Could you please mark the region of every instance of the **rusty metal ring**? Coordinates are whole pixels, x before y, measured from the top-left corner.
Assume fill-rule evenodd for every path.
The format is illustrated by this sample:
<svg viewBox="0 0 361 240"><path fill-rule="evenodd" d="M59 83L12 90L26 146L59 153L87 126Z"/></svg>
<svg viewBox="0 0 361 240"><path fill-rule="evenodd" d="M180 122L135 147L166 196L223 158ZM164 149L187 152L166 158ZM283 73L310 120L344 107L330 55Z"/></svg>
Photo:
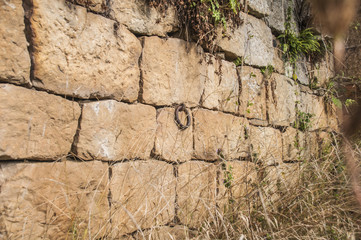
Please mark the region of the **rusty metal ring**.
<svg viewBox="0 0 361 240"><path fill-rule="evenodd" d="M188 128L190 126L191 122L191 117L190 113L183 103L175 108L175 121L180 130L184 130ZM187 117L187 121L186 125L182 124L179 118L179 111L183 111L185 113Z"/></svg>

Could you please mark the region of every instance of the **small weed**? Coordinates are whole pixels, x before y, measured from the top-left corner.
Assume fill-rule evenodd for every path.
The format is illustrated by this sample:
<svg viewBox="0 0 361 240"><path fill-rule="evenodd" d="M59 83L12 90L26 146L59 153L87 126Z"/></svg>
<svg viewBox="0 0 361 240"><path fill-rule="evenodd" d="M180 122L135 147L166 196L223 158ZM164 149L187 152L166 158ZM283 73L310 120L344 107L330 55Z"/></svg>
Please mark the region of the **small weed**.
<svg viewBox="0 0 361 240"><path fill-rule="evenodd" d="M296 117L296 119L294 123L293 122L293 127L300 130L301 131L306 131L310 128L312 127L312 119L315 115L310 113L306 113L299 110L297 110Z"/></svg>
<svg viewBox="0 0 361 240"><path fill-rule="evenodd" d="M243 58L242 57L238 57L235 61L234 59L234 63L238 68L238 66L242 66L244 61L243 62Z"/></svg>

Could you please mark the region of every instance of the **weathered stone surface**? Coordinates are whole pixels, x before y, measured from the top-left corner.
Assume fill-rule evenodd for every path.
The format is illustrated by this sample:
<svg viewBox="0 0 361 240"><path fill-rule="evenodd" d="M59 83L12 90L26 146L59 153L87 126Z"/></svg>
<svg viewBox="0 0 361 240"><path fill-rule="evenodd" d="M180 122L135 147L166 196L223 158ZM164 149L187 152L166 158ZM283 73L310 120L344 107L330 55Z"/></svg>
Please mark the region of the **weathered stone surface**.
<svg viewBox="0 0 361 240"><path fill-rule="evenodd" d="M295 121L296 112L295 109L295 105L297 100L296 95L298 89L294 84L292 80L282 75L277 74L273 73L270 79L268 90L268 96L269 98L267 102L268 108L269 120L270 124L275 125L288 126Z"/></svg>
<svg viewBox="0 0 361 240"><path fill-rule="evenodd" d="M262 66L273 65L274 50L272 44L272 36L271 31L263 21L249 15L245 14L241 12L241 18L244 23L239 27L232 32L228 29L226 34L222 34L223 28L220 27L218 37L215 42L230 58L243 57L245 63L251 65Z"/></svg>
<svg viewBox="0 0 361 240"><path fill-rule="evenodd" d="M175 121L175 108L163 108L158 110L157 111L157 127L155 141L155 149L154 153L164 159L175 162L182 162L190 160L192 158L193 150L193 131L192 122L186 130L180 130ZM187 118L184 112L179 112L179 118L184 124L187 122L186 118Z"/></svg>
<svg viewBox="0 0 361 240"><path fill-rule="evenodd" d="M205 68L202 63L202 49L194 44L178 39L171 38L166 41L157 37L147 37L143 39L144 45L141 65L143 81L143 100L147 103L157 105L170 105L174 103L185 103L187 107L194 106L199 104L204 85L205 73Z"/></svg>
<svg viewBox="0 0 361 240"><path fill-rule="evenodd" d="M284 75L285 73L285 64L283 60L283 55L282 50L276 47L275 46L274 51L273 66L275 71L280 74ZM275 42L275 39L274 40Z"/></svg>
<svg viewBox="0 0 361 240"><path fill-rule="evenodd" d="M177 195L178 197L178 216L182 224L184 224L190 227L198 227L211 216L215 214L216 206L217 167L213 164L200 161L191 161L180 165L178 169Z"/></svg>
<svg viewBox="0 0 361 240"><path fill-rule="evenodd" d="M328 122L327 115L325 110L325 106L323 98L312 94L301 92L300 95L300 103L298 107L298 109L301 113L312 114L311 121L309 125L309 130L323 129L328 127ZM298 119L298 121L303 121L303 119Z"/></svg>
<svg viewBox="0 0 361 240"><path fill-rule="evenodd" d="M197 231L191 230L189 229L185 226L179 225L177 225L173 227L167 226L156 227L149 230L143 231L143 236L140 232L136 233L134 239L139 240L145 239L152 240L160 240L181 239L196 239L196 236L199 235Z"/></svg>
<svg viewBox="0 0 361 240"><path fill-rule="evenodd" d="M97 162L97 161L85 163L69 161L49 163L0 163L0 184L1 188L0 201L0 236L5 239L69 239L87 236L95 239L102 238L109 226L109 209L107 197L108 193L107 180L108 182L108 167L106 163Z"/></svg>
<svg viewBox="0 0 361 240"><path fill-rule="evenodd" d="M254 118L259 120L266 121L267 120L266 115L266 91L265 80L263 75L259 69L251 68L253 67L243 66L242 68L238 68L241 81L242 90L240 96L239 101L240 105L239 109L239 113L244 116L248 118Z"/></svg>
<svg viewBox="0 0 361 240"><path fill-rule="evenodd" d="M220 170L219 191L217 197L219 206L221 211L227 211L231 210L235 206L240 207L244 201L243 201L247 194L254 190L254 186L257 182L257 173L255 164L247 161L225 161L220 166Z"/></svg>
<svg viewBox="0 0 361 240"><path fill-rule="evenodd" d="M232 115L219 112L201 109L197 109L193 111L194 123L194 143L195 149L194 156L196 159L211 160L219 159L221 155L228 160L235 159L248 156L249 152L249 139L248 141L249 123L245 118L237 117Z"/></svg>
<svg viewBox="0 0 361 240"><path fill-rule="evenodd" d="M40 88L50 90L57 93L82 98L113 98L119 100L133 101L137 99L139 88L139 78L140 74L138 64L141 51L140 41L122 25L116 25L114 21L89 12L83 7L69 4L62 0L58 0L50 2L45 0L35 0L31 22L33 32L34 56L34 85Z"/></svg>
<svg viewBox="0 0 361 240"><path fill-rule="evenodd" d="M95 12L101 13L105 13L108 9L107 2L107 0L71 0L73 1L80 5L81 5Z"/></svg>
<svg viewBox="0 0 361 240"><path fill-rule="evenodd" d="M206 70L206 77L204 87L204 91L202 95L202 99L201 104L205 107L211 109L215 109L223 111L236 113L238 110L238 103L239 85L236 67L234 63L222 60L213 56L209 54L205 54Z"/></svg>
<svg viewBox="0 0 361 240"><path fill-rule="evenodd" d="M148 2L144 0L120 0L116 1L111 1L111 7L110 16L115 19L120 23L126 25L129 30L138 34L145 35L151 35L166 36L170 32L177 30L178 22L176 16L176 12L174 7L169 6L167 10L163 13L159 12L156 8L150 7Z"/></svg>
<svg viewBox="0 0 361 240"><path fill-rule="evenodd" d="M105 101L95 102L84 104L83 109L80 126L80 130L78 138L75 151L78 157L87 160L93 159L106 160L117 160L139 158L145 159L149 157L154 144L155 133L156 129L156 112L155 108L146 105L138 104L131 105L114 101L115 100L109 100Z"/></svg>
<svg viewBox="0 0 361 240"><path fill-rule="evenodd" d="M30 59L28 49L27 50L28 44L26 40L25 34L24 15L24 11L21 0L14 0L10 1L1 1L0 4L0 45L0 82L8 82L18 84L30 84Z"/></svg>
<svg viewBox="0 0 361 240"><path fill-rule="evenodd" d="M307 67L310 77L313 86L317 87L322 86L320 87L325 87L331 78L334 77L334 67L333 58L330 54L326 53L326 55L325 59L317 63L312 64L308 63Z"/></svg>
<svg viewBox="0 0 361 240"><path fill-rule="evenodd" d="M271 10L269 1L267 0L247 0L247 5L249 9L250 13L258 17L263 17L268 15L271 14ZM243 5L244 3L246 1L243 1Z"/></svg>
<svg viewBox="0 0 361 240"><path fill-rule="evenodd" d="M175 210L175 189L176 183L173 171L173 166L169 164L159 161L149 160L147 161L134 161L116 164L112 168L112 175L110 189L112 196L111 212L112 218L112 225L113 227L111 237L116 238L124 234L132 232L139 229L143 229L165 224L169 222L174 218Z"/></svg>
<svg viewBox="0 0 361 240"><path fill-rule="evenodd" d="M269 5L271 11L270 15L266 17L266 21L271 28L272 29L278 33L284 32L285 30L284 24L285 22L285 1L283 0L271 0L273 1L269 1L268 5Z"/></svg>
<svg viewBox="0 0 361 240"><path fill-rule="evenodd" d="M266 165L273 165L282 162L282 136L280 131L276 129L268 127L258 127L250 126L250 136L252 152L251 152L253 160L257 162L260 162Z"/></svg>
<svg viewBox="0 0 361 240"><path fill-rule="evenodd" d="M39 92L16 86L7 84L0 84L0 113L1 117L0 126L0 160L21 159L55 160L69 153L77 127L80 114L80 108L78 104L64 99L60 97L48 94L44 92Z"/></svg>

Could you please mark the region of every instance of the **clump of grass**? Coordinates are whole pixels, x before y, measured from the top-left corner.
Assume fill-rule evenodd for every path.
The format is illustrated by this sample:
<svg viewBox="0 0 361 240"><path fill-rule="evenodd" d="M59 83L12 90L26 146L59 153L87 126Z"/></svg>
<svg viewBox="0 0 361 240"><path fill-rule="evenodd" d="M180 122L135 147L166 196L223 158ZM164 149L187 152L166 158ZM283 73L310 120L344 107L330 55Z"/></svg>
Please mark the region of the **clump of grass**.
<svg viewBox="0 0 361 240"><path fill-rule="evenodd" d="M201 239L361 239L361 212L356 202L350 186L349 179L338 143L334 141L333 143L323 145L321 157L298 163L298 167L294 172L290 172L283 178L287 179L292 178L292 184L279 182L272 192L268 183L258 185L252 195L246 196L240 203L240 208L235 208L226 214L218 212L213 218L212 222L205 223L201 233ZM360 159L361 153L358 143L355 147L355 152Z"/></svg>

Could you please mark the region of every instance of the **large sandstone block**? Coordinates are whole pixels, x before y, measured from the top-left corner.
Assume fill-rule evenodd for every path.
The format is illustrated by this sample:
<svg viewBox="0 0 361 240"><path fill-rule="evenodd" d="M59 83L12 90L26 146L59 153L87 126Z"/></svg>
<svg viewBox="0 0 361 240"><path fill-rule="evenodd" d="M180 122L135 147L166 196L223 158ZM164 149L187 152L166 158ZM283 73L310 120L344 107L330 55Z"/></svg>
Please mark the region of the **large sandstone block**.
<svg viewBox="0 0 361 240"><path fill-rule="evenodd" d="M175 121L175 108L163 108L158 110L157 111L157 127L155 139L155 146L154 153L159 156L163 159L174 162L182 162L190 160L192 158L193 150L193 129L192 122L187 129L183 130L179 129ZM179 118L184 124L187 122L186 118L187 118L184 112L179 112ZM191 115L191 111L189 110L189 111Z"/></svg>
<svg viewBox="0 0 361 240"><path fill-rule="evenodd" d="M239 84L238 79L237 72L235 64L227 61L222 60L213 56L209 54L205 54L206 73L206 77L204 87L204 91L202 97L201 104L205 107L211 109L215 109L223 111L236 113L238 109Z"/></svg>
<svg viewBox="0 0 361 240"><path fill-rule="evenodd" d="M220 211L226 215L231 213L236 210L245 210L247 206L244 204L245 197L249 197L248 194L254 190L257 179L257 171L256 166L254 163L246 161L225 161L220 164L220 173L218 187L218 192L217 199L219 208L220 206Z"/></svg>
<svg viewBox="0 0 361 240"><path fill-rule="evenodd" d="M298 89L292 80L282 75L277 74L273 73L269 82L268 93L269 100L267 101L268 107L269 120L270 124L275 125L288 126L295 121L296 112L295 107L297 99Z"/></svg>
<svg viewBox="0 0 361 240"><path fill-rule="evenodd" d="M251 126L250 131L250 136L252 152L251 151L253 161L262 163L265 165L274 165L282 162L282 136L280 131L276 129L268 127L257 127Z"/></svg>
<svg viewBox="0 0 361 240"><path fill-rule="evenodd" d="M122 25L119 25L114 21L89 12L85 8L67 3L63 0L48 1L44 0L33 0L34 7L31 22L31 27L33 32L34 58L34 80L33 84L37 87L65 95L88 99L93 98L99 99L106 98L113 98L117 100L133 101L138 98L140 72L138 65L141 49L140 41Z"/></svg>
<svg viewBox="0 0 361 240"><path fill-rule="evenodd" d="M147 37L143 39L144 45L141 64L143 85L143 100L147 103L157 105L165 105L185 103L188 106L198 106L204 86L205 73L205 69L202 63L202 49L195 44L178 39L171 38L164 40L157 37Z"/></svg>
<svg viewBox="0 0 361 240"><path fill-rule="evenodd" d="M107 197L108 195L108 167L106 163L96 162L85 162L62 161L64 162L46 163L0 163L0 184L1 188L0 201L0 210L1 214L0 223L0 236L5 239L74 239L86 236L93 239L102 238L109 227L109 209Z"/></svg>
<svg viewBox="0 0 361 240"><path fill-rule="evenodd" d="M164 162L152 160L146 161L133 161L112 165L112 175L110 189L112 196L111 212L112 218L112 225L113 227L111 237L116 238L124 234L133 232L140 229L145 229L160 225L164 225L172 220L175 214L175 191L176 183L173 171L173 166Z"/></svg>
<svg viewBox="0 0 361 240"><path fill-rule="evenodd" d="M313 114L310 118L309 130L323 129L328 127L328 120L326 111L325 106L324 99L321 97L311 94L305 92L301 92L300 95L300 102L298 105L298 111L302 114L297 116L302 116L303 112L305 114ZM296 120L300 122L305 121L305 118L299 117Z"/></svg>
<svg viewBox="0 0 361 240"><path fill-rule="evenodd" d="M178 217L183 225L191 227L199 227L216 213L216 198L217 176L217 167L213 164L200 161L191 161L180 165L178 169L177 187L178 205Z"/></svg>
<svg viewBox="0 0 361 240"><path fill-rule="evenodd" d="M0 114L1 118L0 125L0 160L21 159L55 160L69 153L77 127L80 114L80 108L78 104L53 95L7 84L0 84Z"/></svg>
<svg viewBox="0 0 361 240"><path fill-rule="evenodd" d="M95 102L84 104L82 114L78 139L75 146L75 152L78 157L87 160L93 159L106 160L117 160L139 158L143 159L148 158L153 147L156 128L156 112L155 108L146 105L138 104L131 105L114 101L115 100L109 100L105 101Z"/></svg>
<svg viewBox="0 0 361 240"><path fill-rule="evenodd" d="M239 99L240 106L239 107L239 113L244 116L248 118L256 119L264 121L267 121L266 110L266 80L265 78L259 69L251 68L253 67L243 66L242 68L238 68L239 73L241 80L242 91L241 91Z"/></svg>
<svg viewBox="0 0 361 240"><path fill-rule="evenodd" d="M262 66L273 65L274 50L272 43L272 34L270 29L263 21L251 16L244 13L241 13L240 17L243 22L244 23L233 31L229 30L224 34L222 34L223 28L220 27L218 37L215 42L230 58L242 57L245 63L249 65Z"/></svg>
<svg viewBox="0 0 361 240"><path fill-rule="evenodd" d="M211 160L216 160L221 157L230 160L248 156L249 152L249 122L244 118L240 117L236 117L232 115L219 112L202 109L197 109L193 111L194 123L194 145L195 149L194 156L196 159Z"/></svg>
<svg viewBox="0 0 361 240"><path fill-rule="evenodd" d="M150 6L146 0L117 0L115 1L111 1L111 7L110 16L118 22L125 25L131 31L138 34L145 35L151 35L166 36L170 32L177 30L178 25L178 21L176 16L176 12L175 8L170 6L162 12L155 8Z"/></svg>
<svg viewBox="0 0 361 240"><path fill-rule="evenodd" d="M25 34L24 11L21 0L14 0L10 1L1 1L0 4L0 45L0 82L8 82L18 84L30 84L30 59L28 49L27 50L28 44Z"/></svg>

